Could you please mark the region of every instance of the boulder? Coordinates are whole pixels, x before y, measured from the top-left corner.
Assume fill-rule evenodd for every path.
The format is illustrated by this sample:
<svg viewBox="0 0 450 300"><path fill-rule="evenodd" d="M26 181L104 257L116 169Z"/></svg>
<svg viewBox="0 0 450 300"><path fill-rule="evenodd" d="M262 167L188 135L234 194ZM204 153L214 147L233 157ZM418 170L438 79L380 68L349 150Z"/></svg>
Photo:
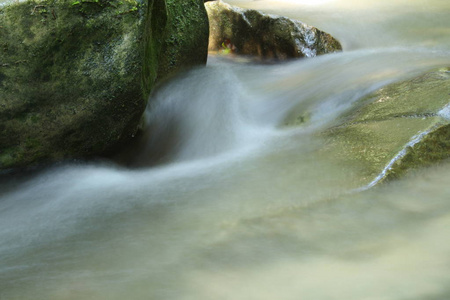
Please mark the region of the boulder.
<svg viewBox="0 0 450 300"><path fill-rule="evenodd" d="M391 84L360 100L360 105L343 117L338 125L328 129L321 133L321 137L325 139L326 146L321 150L323 154L332 156L335 162L353 168L356 180L360 184L370 187L381 182L399 177L414 169L424 167L446 159L450 158L450 105L448 93L450 89L450 68L442 68L402 82Z"/></svg>
<svg viewBox="0 0 450 300"><path fill-rule="evenodd" d="M201 0L180 3L174 0L157 1L113 0L43 0L14 3L0 8L0 169L28 166L39 163L101 155L114 151L127 142L136 134L150 92L156 82L182 69L193 65L207 63L208 24L207 15Z"/></svg>
<svg viewBox="0 0 450 300"><path fill-rule="evenodd" d="M321 54L330 53L343 50L340 43L330 35L314 27L305 24L299 21L289 19L285 17L281 17L265 14L255 10L251 10L234 7L221 1L205 2L210 24L209 51L217 51L234 52L240 54L255 55L265 59L274 59L279 60L291 58L308 57L314 57Z"/></svg>

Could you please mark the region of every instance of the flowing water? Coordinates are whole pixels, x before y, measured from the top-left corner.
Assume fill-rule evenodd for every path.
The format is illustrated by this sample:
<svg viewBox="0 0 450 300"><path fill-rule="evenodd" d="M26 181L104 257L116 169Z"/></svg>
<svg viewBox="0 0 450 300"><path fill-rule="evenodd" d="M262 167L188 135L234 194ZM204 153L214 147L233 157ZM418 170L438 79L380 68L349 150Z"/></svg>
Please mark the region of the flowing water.
<svg viewBox="0 0 450 300"><path fill-rule="evenodd" d="M450 161L421 171L396 182L353 194L362 182L351 167L340 164L320 153L322 142L314 133L331 125L361 97L390 82L413 76L431 68L450 66L450 1L444 0L235 1L229 3L299 19L329 32L342 41L345 52L275 65L257 65L238 63L219 57L210 57L208 66L190 71L167 83L154 94L147 115L152 136L130 151L126 167L109 162L69 164L47 169L26 177L3 178L0 187L0 299L187 299L192 300L229 299L239 300L286 299L318 300L405 299L450 299ZM282 126L287 117L305 110L312 111L310 125L296 128Z"/></svg>

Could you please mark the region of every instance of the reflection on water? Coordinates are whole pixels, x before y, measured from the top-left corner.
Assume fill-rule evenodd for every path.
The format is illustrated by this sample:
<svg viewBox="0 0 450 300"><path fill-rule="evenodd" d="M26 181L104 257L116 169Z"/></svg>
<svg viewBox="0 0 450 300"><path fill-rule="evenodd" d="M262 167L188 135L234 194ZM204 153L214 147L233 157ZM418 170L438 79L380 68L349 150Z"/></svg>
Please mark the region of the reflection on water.
<svg viewBox="0 0 450 300"><path fill-rule="evenodd" d="M191 300L212 299L356 299L448 299L450 295L450 244L447 237L450 233L450 162L412 174L407 178L360 193L351 193L361 183L352 167L338 164L318 150L324 145L313 133L331 125L361 97L387 83L419 73L430 68L450 64L448 42L441 35L435 40L430 38L427 26L448 30L447 17L440 12L449 5L443 1L336 1L320 5L309 5L284 1L275 6L264 6L275 1L228 1L259 7L281 14L295 14L301 21L307 13L310 25L323 25L330 32L341 36L348 47L344 53L270 66L240 65L212 56L208 67L195 70L173 80L156 92L148 114L152 138L144 141L128 160L131 169L109 163L59 166L25 178L4 178L0 183L0 299L187 299ZM306 110L311 112L310 125L297 128L283 128L283 120ZM417 14L434 21L426 26L416 19ZM358 23L369 13L377 22ZM408 34L405 25L417 22ZM391 9L404 6L404 12ZM423 35L414 35L423 27Z"/></svg>

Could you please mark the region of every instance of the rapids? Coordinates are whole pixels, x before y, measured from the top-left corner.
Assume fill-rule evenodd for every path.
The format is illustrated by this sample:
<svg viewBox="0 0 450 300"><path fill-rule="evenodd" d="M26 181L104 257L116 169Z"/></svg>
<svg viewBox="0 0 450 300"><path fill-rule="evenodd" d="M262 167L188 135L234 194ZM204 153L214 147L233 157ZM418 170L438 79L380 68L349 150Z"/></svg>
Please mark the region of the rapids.
<svg viewBox="0 0 450 300"><path fill-rule="evenodd" d="M23 176L1 176L0 188L0 299L58 300L63 299L174 299L199 300L222 299L244 300L263 299L341 300L384 299L389 300L450 299L450 293L450 161L418 172L401 180L359 192L360 182L350 166L337 165L331 158L319 155L322 142L313 134L330 126L361 97L391 82L410 77L432 68L450 65L450 2L446 0L413 0L243 1L235 0L225 2L298 19L328 32L342 42L345 52L273 65L259 65L238 62L218 56L211 56L206 67L190 71L164 84L153 95L146 114L150 135L127 152L122 164L109 161L68 163ZM306 110L313 112L307 127L283 127L288 117Z"/></svg>

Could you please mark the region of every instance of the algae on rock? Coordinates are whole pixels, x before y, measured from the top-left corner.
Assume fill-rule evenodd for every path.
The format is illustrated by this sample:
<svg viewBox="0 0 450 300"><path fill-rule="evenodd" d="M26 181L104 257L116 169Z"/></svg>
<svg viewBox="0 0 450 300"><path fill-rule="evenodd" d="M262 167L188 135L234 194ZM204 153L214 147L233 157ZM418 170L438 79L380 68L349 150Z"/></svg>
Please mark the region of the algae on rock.
<svg viewBox="0 0 450 300"><path fill-rule="evenodd" d="M35 163L53 161L70 158L80 158L107 153L130 140L136 133L149 95L156 81L183 68L206 62L208 22L202 1L190 1L190 7L175 1L95 0L68 1L41 0L16 3L0 7L0 169L27 166Z"/></svg>
<svg viewBox="0 0 450 300"><path fill-rule="evenodd" d="M147 15L145 43L144 74L150 74L149 77L144 76L145 81L143 86L150 92L154 83L185 69L198 65L206 65L208 50L209 22L203 2L199 0L184 1L168 0L158 1L150 0Z"/></svg>
<svg viewBox="0 0 450 300"><path fill-rule="evenodd" d="M450 76L448 67L435 71L426 73L412 79L388 85L360 100L360 104L341 118L338 125L323 131L319 134L325 141L325 147L321 150L322 154L331 155L336 163L352 167L358 185L372 186L382 181L396 178L403 175L410 170L430 165L439 161L450 158L450 119L448 115L449 106Z"/></svg>

